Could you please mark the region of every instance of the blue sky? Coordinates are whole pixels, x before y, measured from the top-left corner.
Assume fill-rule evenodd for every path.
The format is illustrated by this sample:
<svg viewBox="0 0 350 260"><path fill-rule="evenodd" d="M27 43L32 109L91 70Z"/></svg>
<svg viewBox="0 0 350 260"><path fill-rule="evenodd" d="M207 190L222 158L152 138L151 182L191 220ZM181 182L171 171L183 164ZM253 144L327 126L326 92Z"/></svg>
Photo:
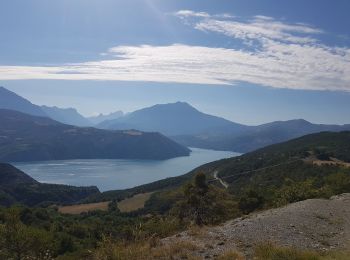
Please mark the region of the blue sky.
<svg viewBox="0 0 350 260"><path fill-rule="evenodd" d="M256 124L277 120L301 118L320 123L350 123L350 18L348 14L350 2L346 0L330 1L279 1L185 0L134 0L126 1L96 0L24 1L13 0L0 2L0 84L28 98L34 103L76 108L85 115L116 110L131 111L148 105L178 101L187 101L203 111L225 117L239 123Z"/></svg>

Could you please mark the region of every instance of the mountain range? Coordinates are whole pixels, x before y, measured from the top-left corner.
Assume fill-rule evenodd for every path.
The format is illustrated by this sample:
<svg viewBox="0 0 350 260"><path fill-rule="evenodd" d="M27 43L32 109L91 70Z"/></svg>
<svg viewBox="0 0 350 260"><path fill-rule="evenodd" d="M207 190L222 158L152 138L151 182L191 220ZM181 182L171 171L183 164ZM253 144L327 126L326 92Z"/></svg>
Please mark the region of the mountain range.
<svg viewBox="0 0 350 260"><path fill-rule="evenodd" d="M282 121L277 121L265 124L254 126L243 125L218 117L202 113L188 104L183 102L158 105L138 110L118 119L105 121L97 125L97 127L108 129L139 129L145 131L155 131L160 132L181 144L190 147L194 147L218 150L227 150L245 153L269 145L285 141L308 134L326 131L332 131L336 132L350 130L350 124L344 125L333 125L313 124L305 120L301 119Z"/></svg>
<svg viewBox="0 0 350 260"><path fill-rule="evenodd" d="M72 108L59 108L55 106L51 107L45 106L41 106L41 108L46 115L51 118L62 123L71 125L80 126L91 126L92 124L89 120L78 113L76 109Z"/></svg>
<svg viewBox="0 0 350 260"><path fill-rule="evenodd" d="M0 109L0 161L6 162L15 161L30 161L76 159L115 159L119 158L138 159L167 159L180 156L186 156L190 153L189 149L158 133L147 133L135 130L119 131L103 130L90 127L79 127L63 124L46 117L38 117L11 110Z"/></svg>
<svg viewBox="0 0 350 260"><path fill-rule="evenodd" d="M86 118L93 124L96 125L103 122L104 121L108 120L112 120L117 119L123 116L125 114L121 111L117 111L104 115L105 114L100 114L96 116L91 116Z"/></svg>
<svg viewBox="0 0 350 260"><path fill-rule="evenodd" d="M122 111L117 111L106 115L100 114L96 116L86 117L82 115L74 108L61 108L54 106L39 106L32 103L26 99L9 90L5 88L0 86L0 109L6 109L13 110L25 113L36 116L49 117L59 122L66 124L78 126L93 126L103 121L108 120L116 119L124 115Z"/></svg>
<svg viewBox="0 0 350 260"><path fill-rule="evenodd" d="M37 116L46 116L65 124L80 126L94 126L98 128L112 130L128 130L132 129L149 132L158 132L169 137L179 144L189 147L194 147L218 150L227 150L245 153L269 145L285 141L308 134L326 131L332 131L337 132L346 130L350 130L350 124L344 125L336 125L314 124L302 119L298 119L283 121L277 121L265 124L253 126L244 125L227 120L223 118L203 113L185 102L180 102L165 104L159 104L149 107L137 110L131 113L124 114L120 111L115 112L108 115L100 115L86 118L79 114L75 109L71 108L65 109L56 107L38 106L33 104L27 100L4 88L0 87L0 108L15 110Z"/></svg>
<svg viewBox="0 0 350 260"><path fill-rule="evenodd" d="M327 131L337 132L350 130L350 124L344 125L332 125L314 124L302 119L295 119L297 120L279 121L256 126L247 126L243 132L237 133L228 132L223 134L218 134L214 132L201 133L196 135L184 135L171 137L177 142L186 146L220 150L230 150L245 153L273 144L282 142L309 134Z"/></svg>

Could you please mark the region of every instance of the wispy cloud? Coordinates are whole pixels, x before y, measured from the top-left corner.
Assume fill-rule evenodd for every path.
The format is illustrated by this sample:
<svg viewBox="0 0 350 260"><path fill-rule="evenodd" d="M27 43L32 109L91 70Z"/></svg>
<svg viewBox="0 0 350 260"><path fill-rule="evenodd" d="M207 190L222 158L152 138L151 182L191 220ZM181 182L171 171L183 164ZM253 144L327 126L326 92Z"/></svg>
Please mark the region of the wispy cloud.
<svg viewBox="0 0 350 260"><path fill-rule="evenodd" d="M246 20L234 19L236 17L228 17L229 19L218 19L221 18L226 18L222 15L211 15L207 14L204 18L208 18L197 21L192 25L198 30L215 32L224 34L230 37L245 40L257 40L262 42L266 39L297 43L305 43L316 42L316 39L309 36L322 33L322 30L303 24L290 24L277 21L274 18L265 16L258 15ZM186 10L175 13L175 16L185 19L191 16L189 15L185 16ZM197 17L195 14L191 17Z"/></svg>
<svg viewBox="0 0 350 260"><path fill-rule="evenodd" d="M185 19L188 18L199 18L226 18L224 19L234 18L234 16L230 14L226 13L212 15L206 12L198 12L190 10L180 10L178 11L173 13L173 15L179 18Z"/></svg>
<svg viewBox="0 0 350 260"><path fill-rule="evenodd" d="M180 17L184 18L191 17L202 17L207 18L211 17L208 13L204 12L197 12L190 10L181 10L176 12L175 11L174 15Z"/></svg>
<svg viewBox="0 0 350 260"><path fill-rule="evenodd" d="M225 35L241 41L243 45L250 48L231 49L177 44L166 46L152 46L148 45L134 46L119 46L109 49L106 53L109 59L104 58L100 60L51 67L45 66L40 67L22 66L0 66L0 80L33 79L95 80L112 80L166 82L209 84L236 84L240 82L244 82L277 88L282 88L316 90L333 90L350 91L350 48L333 47L322 44L316 39L323 31L305 24L294 24L278 21L273 18L264 16L256 16L246 20L235 18L228 15L211 15L207 13L185 10L175 13L176 16L192 20L185 22L198 30ZM251 40L256 48L251 48Z"/></svg>

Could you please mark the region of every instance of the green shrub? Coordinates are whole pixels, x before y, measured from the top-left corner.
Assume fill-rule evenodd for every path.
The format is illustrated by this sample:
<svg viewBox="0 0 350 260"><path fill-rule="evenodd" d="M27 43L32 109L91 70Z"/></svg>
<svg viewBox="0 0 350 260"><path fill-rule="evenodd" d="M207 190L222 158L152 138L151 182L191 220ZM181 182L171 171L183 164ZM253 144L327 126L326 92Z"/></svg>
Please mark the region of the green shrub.
<svg viewBox="0 0 350 260"><path fill-rule="evenodd" d="M183 188L183 199L177 202L175 206L172 208L171 213L176 216L182 221L188 221L197 225L210 224L215 224L234 217L238 215L238 207L236 201L225 191L216 187L206 185L206 176L202 173L200 173L195 176L193 183L186 184Z"/></svg>

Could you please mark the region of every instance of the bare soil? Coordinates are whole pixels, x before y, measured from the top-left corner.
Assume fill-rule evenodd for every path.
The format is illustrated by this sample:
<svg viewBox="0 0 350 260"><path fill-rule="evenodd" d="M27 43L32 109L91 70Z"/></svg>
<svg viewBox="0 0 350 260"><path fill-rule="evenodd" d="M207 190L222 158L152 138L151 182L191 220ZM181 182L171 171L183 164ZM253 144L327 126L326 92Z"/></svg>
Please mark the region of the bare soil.
<svg viewBox="0 0 350 260"><path fill-rule="evenodd" d="M105 202L81 204L66 206L62 206L58 208L58 212L65 214L80 214L84 212L94 211L97 210L101 210L105 211L108 210L108 204L111 202L109 201ZM149 199L152 193L142 193L140 194L135 195L132 197L118 202L118 208L119 208L121 212L129 212L137 210L144 207L145 202Z"/></svg>
<svg viewBox="0 0 350 260"><path fill-rule="evenodd" d="M87 212L97 210L107 210L109 202L101 202L97 203L79 204L78 205L64 206L59 207L58 210L60 213L67 214L80 214L84 212Z"/></svg>

